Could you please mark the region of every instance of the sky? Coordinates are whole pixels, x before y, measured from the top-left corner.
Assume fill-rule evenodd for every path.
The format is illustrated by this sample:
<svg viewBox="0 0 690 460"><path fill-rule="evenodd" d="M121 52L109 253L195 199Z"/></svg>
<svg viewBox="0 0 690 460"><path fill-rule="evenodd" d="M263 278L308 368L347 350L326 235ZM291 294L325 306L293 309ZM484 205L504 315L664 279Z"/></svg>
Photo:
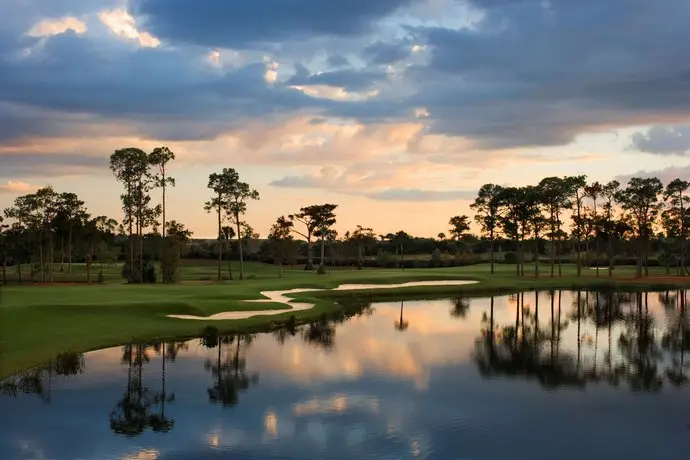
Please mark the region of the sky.
<svg viewBox="0 0 690 460"><path fill-rule="evenodd" d="M277 217L311 204L336 203L340 235L359 224L384 234L402 229L420 237L448 231L450 216L471 213L469 206L481 184L528 185L550 175L586 174L591 180L625 179L635 175L655 175L666 181L690 176L690 28L690 3L686 0L372 0L196 0L3 0L0 4L0 208L8 207L16 197L46 185L80 194L92 214L121 218L119 185L108 168L108 157L118 148L134 146L149 151L166 144L177 156L171 171L178 184L169 193L168 217L185 223L197 237L215 237L215 220L203 210L209 174L231 166L260 193L261 200L250 204L246 220L263 237Z"/></svg>

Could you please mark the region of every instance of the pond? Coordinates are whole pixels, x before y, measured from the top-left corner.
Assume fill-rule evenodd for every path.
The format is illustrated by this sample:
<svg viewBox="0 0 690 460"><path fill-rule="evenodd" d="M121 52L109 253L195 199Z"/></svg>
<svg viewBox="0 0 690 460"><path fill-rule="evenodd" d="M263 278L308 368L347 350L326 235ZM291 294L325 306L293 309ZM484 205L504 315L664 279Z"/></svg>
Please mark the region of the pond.
<svg viewBox="0 0 690 460"><path fill-rule="evenodd" d="M261 334L219 338L211 329L206 337L188 342L133 344L84 354L61 353L48 364L3 381L0 396L0 459L29 459L283 459L473 459L690 459L690 387L687 383L690 331L685 292L609 293L555 291L486 298L385 302L350 306L350 313L298 327Z"/></svg>

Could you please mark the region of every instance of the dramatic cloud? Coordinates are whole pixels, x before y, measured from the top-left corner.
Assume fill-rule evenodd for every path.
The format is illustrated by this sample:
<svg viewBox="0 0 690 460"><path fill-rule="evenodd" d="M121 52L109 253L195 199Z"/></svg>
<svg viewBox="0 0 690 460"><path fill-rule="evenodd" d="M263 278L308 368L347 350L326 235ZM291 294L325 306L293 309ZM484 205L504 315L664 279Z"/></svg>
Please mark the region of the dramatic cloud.
<svg viewBox="0 0 690 460"><path fill-rule="evenodd" d="M615 179L625 186L632 177L651 178L658 178L665 185L678 178L686 180L690 177L690 165L684 166L672 166L657 170L646 171L642 170L632 174L615 176Z"/></svg>
<svg viewBox="0 0 690 460"><path fill-rule="evenodd" d="M593 143L581 148L580 138L625 128L633 132L632 149L662 155L685 156L690 149L690 35L687 27L690 5L686 0L606 0L353 0L342 2L314 0L258 0L199 0L192 7L187 0L9 0L0 3L0 15L7 19L0 32L0 181L34 182L63 175L104 170L108 154L119 145L172 145L184 165L246 165L267 170L256 175L276 186L325 190L378 200L462 200L487 176L520 167L516 181L561 161L579 167L594 156L633 155L625 146Z"/></svg>
<svg viewBox="0 0 690 460"><path fill-rule="evenodd" d="M632 148L643 152L662 155L677 155L681 156L690 153L690 125L676 126L663 126L657 125L649 128L646 132L634 134L632 138Z"/></svg>
<svg viewBox="0 0 690 460"><path fill-rule="evenodd" d="M293 40L307 40L317 36L351 36L367 32L379 20L395 12L400 7L409 4L414 0L349 0L345 2L335 2L319 0L295 0L288 2L281 0L197 0L191 9L188 0L132 0L132 4L135 12L145 18L145 24L155 35L171 42L216 47L243 48L258 44L270 44Z"/></svg>
<svg viewBox="0 0 690 460"><path fill-rule="evenodd" d="M478 140L487 147L543 145L560 145L570 143L578 133L688 118L687 107L690 102L690 65L684 57L690 50L684 18L690 14L690 4L680 0L664 2L663 6L641 0L587 0L575 2L565 0L476 1L476 6L484 9L484 18L471 29L456 30L440 27L416 27L415 36L432 48L432 58L429 66L416 66L408 71L408 76L420 90L405 103L428 108L433 131L467 136ZM362 118L369 116L367 107L361 106Z"/></svg>
<svg viewBox="0 0 690 460"><path fill-rule="evenodd" d="M126 10L120 9L102 11L99 15L100 21L110 29L114 33L118 36L130 40L137 40L142 47L150 47L154 48L160 45L160 40L147 32L140 32L137 27L134 19Z"/></svg>
<svg viewBox="0 0 690 460"><path fill-rule="evenodd" d="M382 161L377 164L360 165L342 168L325 167L316 173L310 174L286 176L281 179L270 182L273 186L286 188L307 189L318 189L382 201L448 201L470 199L476 196L476 190L429 190L404 188L399 186L409 183L422 183L427 182L429 178L446 168L429 165L425 167L415 164L392 164Z"/></svg>
<svg viewBox="0 0 690 460"><path fill-rule="evenodd" d="M324 85L338 87L356 91L370 88L376 83L386 79L387 75L385 73L377 72L355 71L346 69L328 72L323 72L311 74L308 69L298 63L296 66L296 73L285 84L290 86L317 85Z"/></svg>
<svg viewBox="0 0 690 460"><path fill-rule="evenodd" d="M371 63L375 64L386 65L401 61L409 57L412 53L412 47L408 44L388 43L376 42L365 48L363 54Z"/></svg>
<svg viewBox="0 0 690 460"><path fill-rule="evenodd" d="M71 30L78 34L86 33L87 27L83 21L73 17L64 17L57 19L45 19L34 25L26 34L33 37L44 37L56 35L66 32L67 30Z"/></svg>

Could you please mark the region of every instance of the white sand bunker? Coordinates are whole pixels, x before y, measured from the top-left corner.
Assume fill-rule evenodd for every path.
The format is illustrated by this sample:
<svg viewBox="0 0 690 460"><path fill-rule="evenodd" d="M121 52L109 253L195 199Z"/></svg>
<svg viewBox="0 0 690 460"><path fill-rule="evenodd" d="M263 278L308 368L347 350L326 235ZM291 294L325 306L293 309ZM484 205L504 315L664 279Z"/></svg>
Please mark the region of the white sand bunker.
<svg viewBox="0 0 690 460"><path fill-rule="evenodd" d="M224 312L205 317L189 315L167 315L167 317L179 319L196 320L232 320L249 318L254 316L273 315L310 309L314 307L314 304L306 303L291 303L291 299L285 295L306 292L311 292L322 291L325 289L300 288L295 289L276 291L263 291L259 294L267 298L255 300L247 300L244 302L263 303L282 303L290 307L289 309L271 310L238 311ZM426 281L412 282L397 284L345 284L333 289L335 291L351 290L374 289L388 289L405 287L426 286L445 286L475 284L479 281L463 280L446 280L444 281Z"/></svg>

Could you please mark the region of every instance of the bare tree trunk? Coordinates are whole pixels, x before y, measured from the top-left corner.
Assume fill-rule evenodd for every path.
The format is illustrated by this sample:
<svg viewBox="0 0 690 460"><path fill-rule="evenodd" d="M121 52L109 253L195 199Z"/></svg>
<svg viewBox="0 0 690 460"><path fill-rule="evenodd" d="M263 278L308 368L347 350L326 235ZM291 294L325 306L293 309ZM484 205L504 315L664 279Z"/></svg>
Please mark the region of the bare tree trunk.
<svg viewBox="0 0 690 460"><path fill-rule="evenodd" d="M231 263L231 241L227 239L227 246L228 244L227 250L228 262L229 280L233 280L232 268Z"/></svg>
<svg viewBox="0 0 690 460"><path fill-rule="evenodd" d="M61 256L60 264L60 272L64 272L65 252L65 248L64 235L62 231L61 230L60 243L60 258Z"/></svg>
<svg viewBox="0 0 690 460"><path fill-rule="evenodd" d="M163 171L162 194L162 237L165 241L166 233L166 193L165 178L165 174ZM165 250L165 245L163 245L163 250Z"/></svg>
<svg viewBox="0 0 690 460"><path fill-rule="evenodd" d="M640 238L638 238L636 244L637 242L636 267L636 277L639 277L638 278L642 276L642 258L643 258Z"/></svg>
<svg viewBox="0 0 690 460"><path fill-rule="evenodd" d="M162 242L163 242L160 256L162 261L163 259L164 261L167 250L167 245L165 244L166 236L166 195L165 166L163 166L162 171Z"/></svg>
<svg viewBox="0 0 690 460"><path fill-rule="evenodd" d="M240 263L240 280L244 280L243 254L243 250L241 238L242 238L240 228L240 224L239 215L236 213L235 217L237 229L237 235L238 247Z"/></svg>
<svg viewBox="0 0 690 460"><path fill-rule="evenodd" d="M221 206L220 202L221 198L219 193L218 200L219 200L218 205L217 215L218 229L218 253L217 276L217 280L220 281L222 280L222 265L223 243L222 225L221 210Z"/></svg>
<svg viewBox="0 0 690 460"><path fill-rule="evenodd" d="M130 257L130 273L129 280L130 282L134 280L134 243L133 234L134 216L132 202L132 185L129 181L127 185L128 207L129 235ZM70 263L71 261L71 246L70 248ZM70 271L71 269L71 262L70 264Z"/></svg>
<svg viewBox="0 0 690 460"><path fill-rule="evenodd" d="M307 264L305 268L305 270L313 270L313 252L311 236L311 232L309 231L308 230L307 241Z"/></svg>
<svg viewBox="0 0 690 460"><path fill-rule="evenodd" d="M144 279L143 270L143 231L144 227L143 220L143 187L140 181L139 186L139 195L138 218L139 247L139 282L143 283Z"/></svg>
<svg viewBox="0 0 690 460"><path fill-rule="evenodd" d="M44 264L43 243L43 237L42 233L39 237L39 258L40 268L41 282L45 284L45 268Z"/></svg>
<svg viewBox="0 0 690 460"><path fill-rule="evenodd" d="M491 230L490 235L490 273L493 274L495 273L495 268L494 251L495 253L494 244L494 235L493 230Z"/></svg>
<svg viewBox="0 0 690 460"><path fill-rule="evenodd" d="M87 254L86 258L87 258L86 262L87 276L87 284L91 284L91 255L90 250Z"/></svg>
<svg viewBox="0 0 690 460"><path fill-rule="evenodd" d="M404 257L404 247L401 243L400 247L401 263L401 270L403 271L405 270Z"/></svg>
<svg viewBox="0 0 690 460"><path fill-rule="evenodd" d="M555 270L555 255L556 251L555 238L555 216L553 211L550 211L550 227L551 231L550 240L551 249L550 260L550 275L553 279Z"/></svg>
<svg viewBox="0 0 690 460"><path fill-rule="evenodd" d="M48 266L49 272L49 283L52 285L54 281L53 274L54 251L53 233L51 228L49 235L49 262Z"/></svg>
<svg viewBox="0 0 690 460"><path fill-rule="evenodd" d="M559 235L558 242L558 276L561 277L562 275L562 260L561 256L562 246L562 240L560 236Z"/></svg>
<svg viewBox="0 0 690 460"><path fill-rule="evenodd" d="M535 267L534 271L535 277L539 277L539 235L537 231L535 229L534 238L534 245L535 249L534 254L534 259Z"/></svg>
<svg viewBox="0 0 690 460"><path fill-rule="evenodd" d="M685 222L685 213L683 199L683 195L681 191L680 196L680 232L680 263L681 273L685 273L685 244L684 246L686 233Z"/></svg>
<svg viewBox="0 0 690 460"><path fill-rule="evenodd" d="M143 233L143 229L140 225L139 233L140 231L139 238L139 279L140 283L144 283L144 279L143 266L144 268L143 260L144 240Z"/></svg>
<svg viewBox="0 0 690 460"><path fill-rule="evenodd" d="M17 270L18 280L19 284L22 284L22 265L19 261L17 264Z"/></svg>
<svg viewBox="0 0 690 460"><path fill-rule="evenodd" d="M516 271L516 276L519 277L520 275L521 252L521 244L519 238L520 237L516 237L517 250Z"/></svg>
<svg viewBox="0 0 690 460"><path fill-rule="evenodd" d="M73 229L72 224L70 224L68 234L68 273L72 274L72 268L73 248Z"/></svg>
<svg viewBox="0 0 690 460"><path fill-rule="evenodd" d="M320 237L320 265L323 269L325 266L325 241L324 237Z"/></svg>
<svg viewBox="0 0 690 460"><path fill-rule="evenodd" d="M608 263L608 276L612 278L613 272L614 263L613 244L613 233L611 227L612 227L611 216L610 210L608 211L607 220L608 229L607 236L607 241Z"/></svg>
<svg viewBox="0 0 690 460"><path fill-rule="evenodd" d="M582 242L580 234L580 230L578 229L577 233L577 237L575 241L577 253L577 276L583 275L582 274L582 252L580 246ZM578 226L580 225L579 223Z"/></svg>

